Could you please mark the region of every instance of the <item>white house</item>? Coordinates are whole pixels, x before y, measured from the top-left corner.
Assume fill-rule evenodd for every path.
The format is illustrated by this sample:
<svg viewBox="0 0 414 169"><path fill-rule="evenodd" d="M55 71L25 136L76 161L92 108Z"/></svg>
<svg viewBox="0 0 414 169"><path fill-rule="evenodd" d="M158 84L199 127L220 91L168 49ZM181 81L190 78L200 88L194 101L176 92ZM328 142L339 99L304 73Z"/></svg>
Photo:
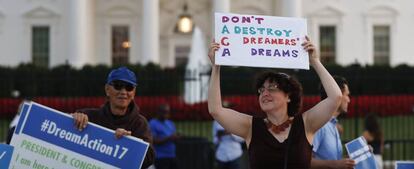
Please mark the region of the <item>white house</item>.
<svg viewBox="0 0 414 169"><path fill-rule="evenodd" d="M245 14L252 14L301 17L308 19L308 32L311 38L320 49L320 53L324 62L335 62L341 65L346 65L357 63L364 65L383 64L394 66L402 64L414 65L414 58L409 46L414 44L413 32L414 28L414 1L406 0L102 0L101 0L0 0L0 66L15 66L21 63L28 63L32 62L40 66L52 67L63 64L70 64L76 67L80 67L84 65L138 63L143 64L152 63L159 64L163 67L172 67L186 63L191 42L191 34L185 34L177 32L176 25L180 15L186 14L190 16L193 22L211 39L212 35L213 11L229 12Z"/></svg>

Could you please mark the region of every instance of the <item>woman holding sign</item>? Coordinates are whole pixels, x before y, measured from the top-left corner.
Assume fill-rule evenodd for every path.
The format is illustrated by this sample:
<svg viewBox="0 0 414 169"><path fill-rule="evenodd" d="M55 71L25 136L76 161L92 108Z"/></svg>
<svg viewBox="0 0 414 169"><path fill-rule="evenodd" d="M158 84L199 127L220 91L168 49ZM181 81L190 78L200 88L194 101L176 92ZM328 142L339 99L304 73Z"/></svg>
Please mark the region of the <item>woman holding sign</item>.
<svg viewBox="0 0 414 169"><path fill-rule="evenodd" d="M301 84L295 79L284 73L267 72L260 75L257 81L256 87L258 94L258 100L261 108L266 114L266 118L258 118L229 109L222 106L220 84L220 66L214 64L215 52L220 48L220 44L216 43L211 44L208 56L213 64L209 89L208 102L208 108L211 115L228 131L245 139L248 149L250 168L255 169L274 168L305 169L310 168L311 156L312 150L311 145L315 132L327 122L339 105L342 94L340 89L330 74L321 63L319 58L316 54L314 46L306 36L306 40L302 45L309 54L310 63L317 73L327 93L328 97L310 109L301 114L300 112L302 91Z"/></svg>

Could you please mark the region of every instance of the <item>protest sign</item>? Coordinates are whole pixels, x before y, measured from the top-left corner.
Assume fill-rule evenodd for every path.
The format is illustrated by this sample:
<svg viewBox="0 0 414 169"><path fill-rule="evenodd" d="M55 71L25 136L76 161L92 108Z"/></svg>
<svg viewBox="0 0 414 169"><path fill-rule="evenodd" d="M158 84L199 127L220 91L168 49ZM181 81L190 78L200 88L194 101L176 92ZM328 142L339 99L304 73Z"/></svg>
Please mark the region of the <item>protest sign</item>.
<svg viewBox="0 0 414 169"><path fill-rule="evenodd" d="M414 161L396 161L395 164L395 169L414 169Z"/></svg>
<svg viewBox="0 0 414 169"><path fill-rule="evenodd" d="M228 13L215 13L215 41L220 44L220 48L216 53L214 62L218 65L243 66L258 67L283 68L302 69L309 69L309 58L308 54L301 45L304 41L307 33L307 24L305 19L299 18L294 18L254 15L244 15Z"/></svg>
<svg viewBox="0 0 414 169"><path fill-rule="evenodd" d="M370 150L365 139L363 137L359 137L345 144L346 149L350 158L354 160L356 165L355 164L355 169L377 169L377 167L375 159L373 154Z"/></svg>
<svg viewBox="0 0 414 169"><path fill-rule="evenodd" d="M0 144L0 168L5 169L9 168L10 161L13 153L13 147L9 145L5 144Z"/></svg>
<svg viewBox="0 0 414 169"><path fill-rule="evenodd" d="M73 118L69 115L33 102L28 102L23 105L21 116L13 136L11 143L14 147L14 151L9 168L39 168L58 169L62 168L69 169L75 168L96 169L118 168L125 169L140 168L145 157L149 144L137 138L129 136L125 136L119 139L114 138L114 131L89 122L87 126L84 130L80 131L75 128Z"/></svg>

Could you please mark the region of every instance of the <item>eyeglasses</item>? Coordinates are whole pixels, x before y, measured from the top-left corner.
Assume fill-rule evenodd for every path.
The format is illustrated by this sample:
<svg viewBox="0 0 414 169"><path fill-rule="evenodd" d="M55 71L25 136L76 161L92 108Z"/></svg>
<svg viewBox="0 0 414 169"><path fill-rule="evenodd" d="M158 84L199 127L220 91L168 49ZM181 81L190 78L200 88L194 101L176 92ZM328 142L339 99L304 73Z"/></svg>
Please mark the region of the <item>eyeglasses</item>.
<svg viewBox="0 0 414 169"><path fill-rule="evenodd" d="M265 87L263 86L258 89L258 93L260 94L264 93L265 89L266 90L269 92L275 92L280 91L277 85L278 84L272 84L267 87Z"/></svg>
<svg viewBox="0 0 414 169"><path fill-rule="evenodd" d="M134 90L135 86L131 85L131 84L119 81L114 81L116 82L111 82L110 85L113 86L114 89L119 91L123 89L123 88L127 91L129 92L133 90Z"/></svg>

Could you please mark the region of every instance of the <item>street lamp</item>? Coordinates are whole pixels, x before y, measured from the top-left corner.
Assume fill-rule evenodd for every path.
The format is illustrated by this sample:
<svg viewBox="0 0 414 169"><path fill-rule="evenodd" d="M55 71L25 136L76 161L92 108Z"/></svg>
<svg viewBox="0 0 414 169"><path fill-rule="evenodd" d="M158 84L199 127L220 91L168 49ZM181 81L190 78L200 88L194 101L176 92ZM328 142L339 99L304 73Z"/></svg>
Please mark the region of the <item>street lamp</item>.
<svg viewBox="0 0 414 169"><path fill-rule="evenodd" d="M184 4L183 11L183 12L179 17L178 21L175 28L175 32L182 33L184 34L191 33L193 29L193 21L191 15L187 13L187 4Z"/></svg>

